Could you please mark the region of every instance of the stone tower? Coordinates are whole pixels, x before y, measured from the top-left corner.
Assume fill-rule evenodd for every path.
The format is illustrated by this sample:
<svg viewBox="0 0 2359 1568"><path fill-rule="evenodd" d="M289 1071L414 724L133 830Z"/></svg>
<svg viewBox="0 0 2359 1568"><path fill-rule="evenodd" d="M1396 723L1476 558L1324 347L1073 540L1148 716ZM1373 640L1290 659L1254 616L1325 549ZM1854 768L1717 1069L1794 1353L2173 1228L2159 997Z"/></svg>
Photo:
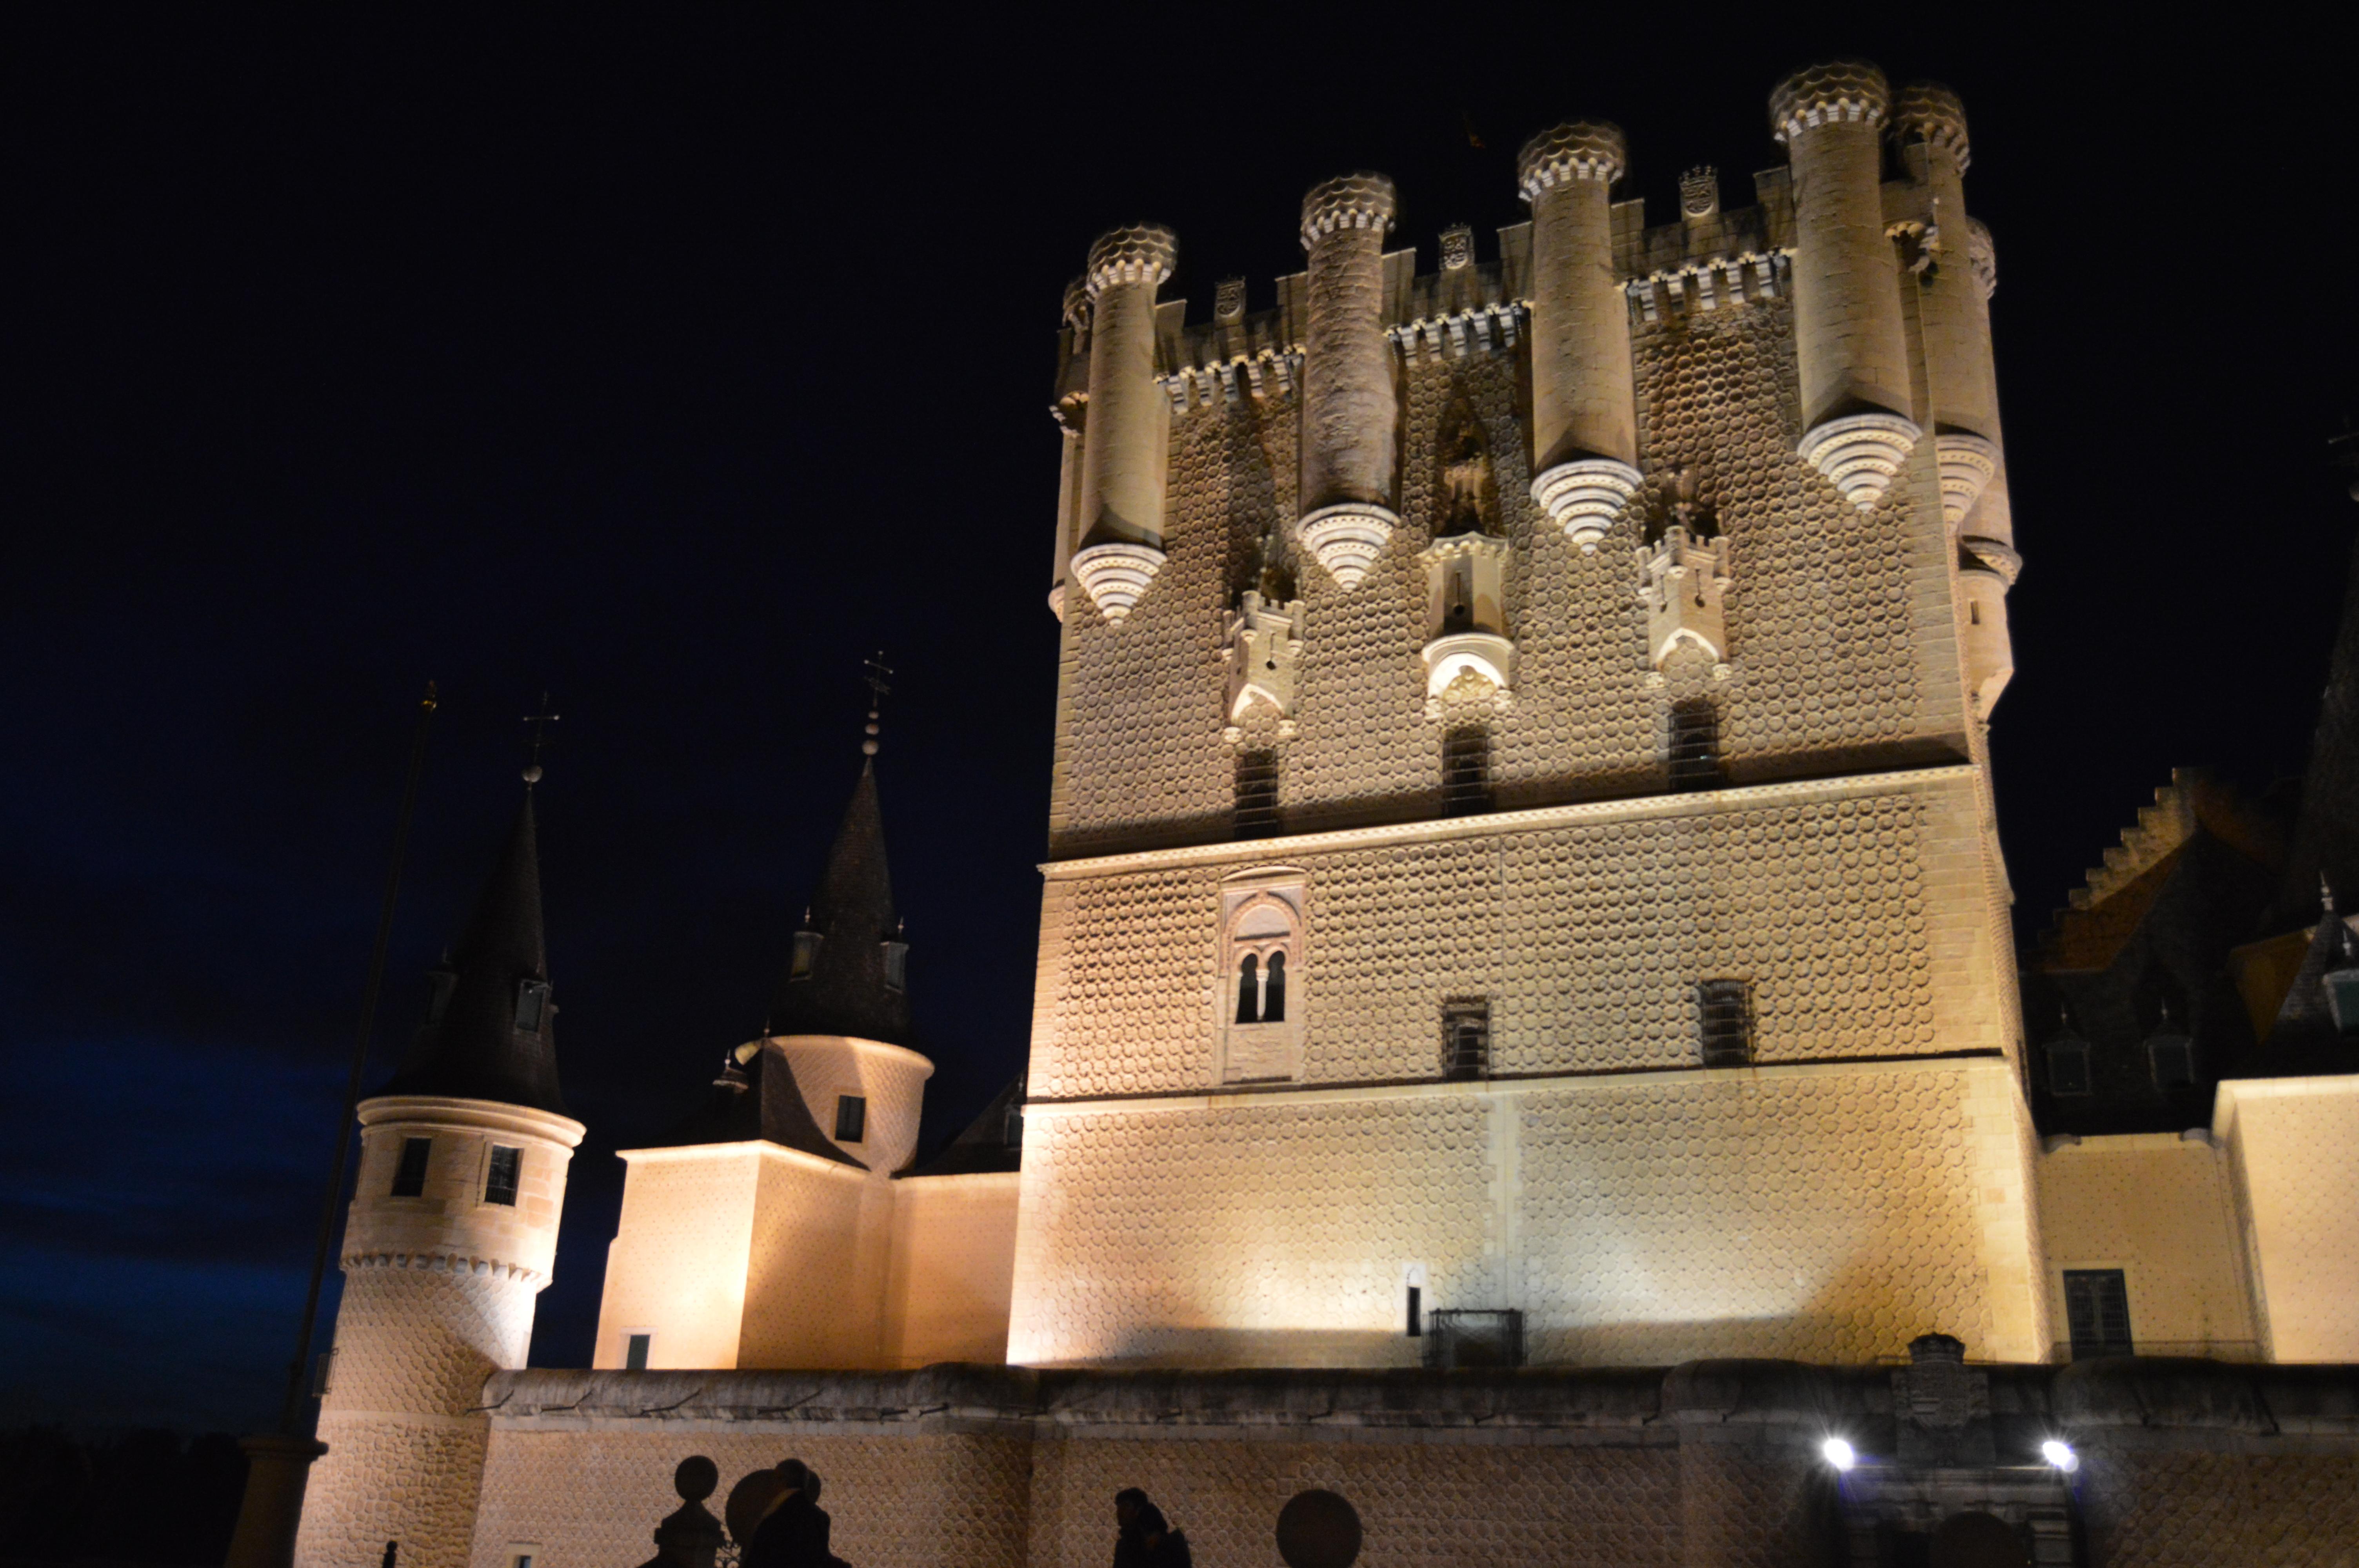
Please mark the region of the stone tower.
<svg viewBox="0 0 2359 1568"><path fill-rule="evenodd" d="M1535 135L1517 166L1532 222L1502 230L1488 259L1462 229L1443 235L1436 273L1385 242L1410 195L1367 173L1314 186L1301 212L1307 272L1277 280L1259 310L1232 284L1205 320L1153 297L1177 243L1164 229L1119 229L1092 250L1087 287L1070 294L1056 404L1066 435L1057 555L1087 594L1063 594L1059 709L1008 1356L1020 1363L1400 1365L1473 1323L1535 1361L1658 1364L1716 1355L1873 1359L1938 1328L1982 1359L2047 1355L2023 1049L1983 729L2010 667L2003 599L2016 570L1987 333L1992 249L1964 210L1965 118L1954 94L1838 61L1777 85L1769 121L1790 162L1755 177L1753 205L1723 210L1716 174L1693 170L1667 224L1612 192L1633 154L1617 127L1576 120Z"/></svg>
<svg viewBox="0 0 2359 1568"><path fill-rule="evenodd" d="M553 1051L554 1007L546 961L532 795L527 791L499 860L447 959L433 971L429 1014L392 1080L359 1107L363 1149L341 1257L345 1281L317 1434L328 1449L311 1478L296 1557L306 1568L346 1568L375 1561L395 1541L404 1568L464 1568L487 1438L481 1390L491 1372L526 1366L538 1293L549 1283L569 1163L585 1129L564 1112Z"/></svg>

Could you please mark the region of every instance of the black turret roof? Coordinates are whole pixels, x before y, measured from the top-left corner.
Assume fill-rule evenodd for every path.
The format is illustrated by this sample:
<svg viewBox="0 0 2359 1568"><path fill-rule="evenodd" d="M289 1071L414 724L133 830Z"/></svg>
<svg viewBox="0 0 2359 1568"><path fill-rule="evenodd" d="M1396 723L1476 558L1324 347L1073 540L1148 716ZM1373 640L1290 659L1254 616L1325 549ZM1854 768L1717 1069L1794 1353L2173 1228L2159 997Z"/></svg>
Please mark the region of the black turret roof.
<svg viewBox="0 0 2359 1568"><path fill-rule="evenodd" d="M553 1050L554 1005L543 992L537 1007L522 1005L527 985L547 986L548 977L533 799L527 789L497 866L480 892L462 935L434 972L435 998L400 1066L378 1094L434 1096L503 1102L565 1115Z"/></svg>
<svg viewBox="0 0 2359 1568"><path fill-rule="evenodd" d="M895 913L874 763L864 764L835 837L824 870L800 929L820 938L807 973L799 977L791 958L775 993L765 1033L773 1036L805 1034L849 1035L908 1047L913 1042L907 987L888 983L887 944L900 942L900 924Z"/></svg>
<svg viewBox="0 0 2359 1568"><path fill-rule="evenodd" d="M1026 1096L1026 1078L1021 1074L1005 1087L976 1119L927 1164L897 1174L906 1177L926 1177L1016 1172L1020 1170L1022 1148L1022 1109Z"/></svg>
<svg viewBox="0 0 2359 1568"><path fill-rule="evenodd" d="M811 1114L782 1050L766 1043L740 1065L734 1052L725 1059L723 1076L715 1080L706 1103L664 1135L658 1147L765 1141L864 1171L869 1167L824 1137Z"/></svg>

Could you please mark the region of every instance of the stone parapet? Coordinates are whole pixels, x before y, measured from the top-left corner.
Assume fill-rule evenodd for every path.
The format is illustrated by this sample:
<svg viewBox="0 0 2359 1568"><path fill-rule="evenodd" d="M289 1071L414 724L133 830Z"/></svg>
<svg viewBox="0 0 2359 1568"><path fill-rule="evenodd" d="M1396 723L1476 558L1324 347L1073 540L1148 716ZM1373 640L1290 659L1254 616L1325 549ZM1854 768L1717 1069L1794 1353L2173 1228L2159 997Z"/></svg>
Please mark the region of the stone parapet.
<svg viewBox="0 0 2359 1568"><path fill-rule="evenodd" d="M1143 283L1158 286L1168 279L1176 262L1176 237L1171 230L1155 223L1118 227L1100 236L1090 249L1083 278L1092 299L1116 284Z"/></svg>
<svg viewBox="0 0 2359 1568"><path fill-rule="evenodd" d="M1953 91L1939 83L1920 82L1901 89L1892 101L1890 118L1892 133L1905 140L1920 140L1949 154L1962 173L1970 166L1970 147L1966 118L1962 101Z"/></svg>
<svg viewBox="0 0 2359 1568"><path fill-rule="evenodd" d="M1575 121L1559 124L1534 136L1522 147L1517 159L1517 185L1527 201L1535 200L1541 191L1571 179L1591 179L1610 187L1627 170L1627 141L1621 128L1608 122Z"/></svg>
<svg viewBox="0 0 2359 1568"><path fill-rule="evenodd" d="M953 1364L895 1372L520 1370L494 1373L482 1390L495 1430L553 1432L651 1423L683 1430L721 1423L777 1431L843 1427L933 1429L985 1424L1067 1433L1091 1428L1293 1428L1330 1438L1355 1430L1450 1431L1515 1444L1551 1430L1671 1444L1686 1427L1806 1428L1811 1454L1832 1424L1842 1428L1865 1460L1893 1454L1899 1439L1893 1368L1881 1365L1821 1365L1778 1359L1714 1359L1663 1367L1429 1370L1416 1368L1208 1370L1048 1369ZM1987 1387L1987 1407L2001 1463L2038 1463L2038 1444L2061 1427L2086 1440L2158 1430L2243 1449L2246 1440L2279 1436L2325 1440L2359 1454L2359 1365L2277 1366L2192 1359L2116 1357L2063 1365L1964 1363Z"/></svg>
<svg viewBox="0 0 2359 1568"><path fill-rule="evenodd" d="M1842 59L1805 68L1791 74L1774 88L1770 102L1770 123L1775 140L1788 144L1806 130L1830 124L1858 122L1875 126L1884 120L1890 107L1891 93L1884 72L1870 61Z"/></svg>
<svg viewBox="0 0 2359 1568"><path fill-rule="evenodd" d="M1393 181L1381 174L1362 172L1334 178L1313 187L1304 199L1301 216L1301 240L1306 250L1312 248L1320 239L1346 229L1375 230L1379 235L1390 229L1397 212L1397 196Z"/></svg>

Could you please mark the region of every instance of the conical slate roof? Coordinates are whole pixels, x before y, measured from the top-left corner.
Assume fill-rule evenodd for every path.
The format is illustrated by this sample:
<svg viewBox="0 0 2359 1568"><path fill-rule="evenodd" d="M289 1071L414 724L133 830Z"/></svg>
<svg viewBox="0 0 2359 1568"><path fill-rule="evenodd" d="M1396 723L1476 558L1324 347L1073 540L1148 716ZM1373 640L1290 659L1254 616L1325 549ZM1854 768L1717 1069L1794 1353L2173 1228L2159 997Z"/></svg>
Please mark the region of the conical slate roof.
<svg viewBox="0 0 2359 1568"><path fill-rule="evenodd" d="M434 1096L503 1102L565 1115L553 1052L554 1003L549 1000L532 795L527 790L496 868L481 891L463 933L433 976L435 999L401 1065L378 1094Z"/></svg>
<svg viewBox="0 0 2359 1568"><path fill-rule="evenodd" d="M912 1043L906 975L887 971L892 948L900 946L900 925L895 913L874 763L865 764L842 819L820 881L796 940L808 960L791 954L769 1012L766 1033L775 1036L803 1034L847 1035L906 1046Z"/></svg>
<svg viewBox="0 0 2359 1568"><path fill-rule="evenodd" d="M793 1076L791 1066L777 1045L769 1045L754 1053L749 1060L738 1065L734 1053L726 1059L723 1076L716 1080L705 1103L667 1132L658 1147L765 1141L864 1171L870 1167L847 1153L821 1134Z"/></svg>
<svg viewBox="0 0 2359 1568"><path fill-rule="evenodd" d="M2351 1072L2359 1068L2359 1053L2340 1035L2328 1001L2324 981L2328 971L2351 963L2350 930L2335 911L2332 894L2321 889L2322 913L2301 967L2285 998L2256 1062L2253 1076L2311 1076Z"/></svg>
<svg viewBox="0 0 2359 1568"><path fill-rule="evenodd" d="M1022 1148L1022 1108L1026 1095L1026 1077L1021 1074L1005 1087L976 1119L925 1166L897 1173L901 1176L927 1177L1020 1171Z"/></svg>

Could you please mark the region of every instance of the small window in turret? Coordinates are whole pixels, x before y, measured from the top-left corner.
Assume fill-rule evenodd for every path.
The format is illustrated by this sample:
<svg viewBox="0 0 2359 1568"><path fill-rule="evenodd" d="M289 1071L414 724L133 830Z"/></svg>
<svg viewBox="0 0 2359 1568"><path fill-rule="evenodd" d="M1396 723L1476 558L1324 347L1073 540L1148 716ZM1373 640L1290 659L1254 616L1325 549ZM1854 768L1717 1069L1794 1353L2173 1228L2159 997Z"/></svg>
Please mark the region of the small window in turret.
<svg viewBox="0 0 2359 1568"><path fill-rule="evenodd" d="M431 1138L408 1138L404 1141L390 1193L394 1197L414 1197L422 1195L432 1144Z"/></svg>
<svg viewBox="0 0 2359 1568"><path fill-rule="evenodd" d="M823 940L821 932L805 929L793 934L788 979L790 982L808 980L811 978Z"/></svg>
<svg viewBox="0 0 2359 1568"><path fill-rule="evenodd" d="M898 992L907 990L907 962L908 952L908 943L896 939L883 942L885 983L889 989Z"/></svg>
<svg viewBox="0 0 2359 1568"><path fill-rule="evenodd" d="M516 1147L494 1145L491 1150L485 1183L484 1200L487 1204L513 1206L516 1204L519 1186L522 1149Z"/></svg>
<svg viewBox="0 0 2359 1568"><path fill-rule="evenodd" d="M527 979L519 986L515 1014L515 1027L518 1032L537 1034L542 1029L549 1008L549 987L546 982Z"/></svg>
<svg viewBox="0 0 2359 1568"><path fill-rule="evenodd" d="M865 1098L859 1096L839 1096L837 1100L834 1138L839 1143L858 1143L864 1140Z"/></svg>

